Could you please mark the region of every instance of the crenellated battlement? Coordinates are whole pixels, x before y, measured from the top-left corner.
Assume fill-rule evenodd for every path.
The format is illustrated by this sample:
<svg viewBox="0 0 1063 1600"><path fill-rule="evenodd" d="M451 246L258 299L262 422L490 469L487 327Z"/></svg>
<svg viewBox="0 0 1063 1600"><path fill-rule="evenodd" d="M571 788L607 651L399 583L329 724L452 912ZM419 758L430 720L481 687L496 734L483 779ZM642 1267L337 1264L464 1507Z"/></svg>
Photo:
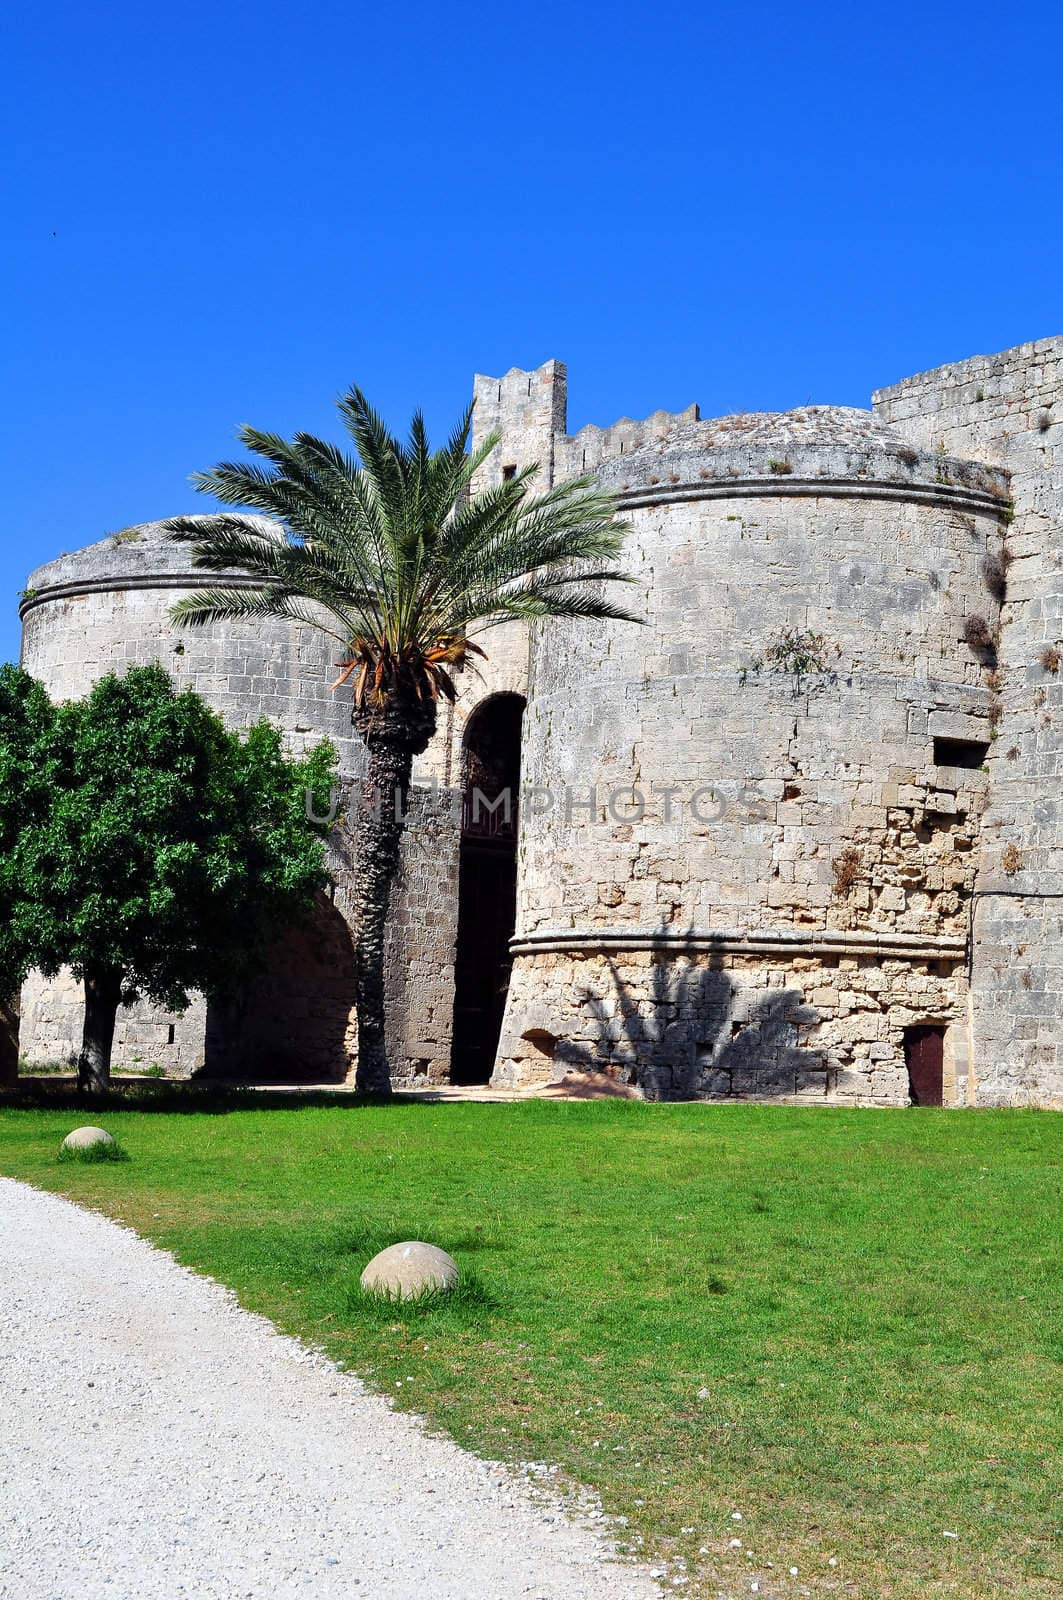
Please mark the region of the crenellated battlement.
<svg viewBox="0 0 1063 1600"><path fill-rule="evenodd" d="M513 367L501 378L478 374L474 377L473 443L476 448L491 433L501 434L501 441L482 472L481 485L485 487L500 481L508 469L522 469L539 461L551 479L555 437L564 434L567 414L567 370L563 362L551 359L533 371Z"/></svg>
<svg viewBox="0 0 1063 1600"><path fill-rule="evenodd" d="M605 427L590 423L571 436L567 432L567 370L563 362L552 360L533 370L511 368L502 378L478 374L474 378L474 443L497 431L503 437L483 477L484 484L498 481L508 467L520 469L538 460L548 471L551 483L594 472L604 463L670 437L673 433L700 420L700 410L696 403L675 414L659 409L643 420L624 417Z"/></svg>
<svg viewBox="0 0 1063 1600"><path fill-rule="evenodd" d="M586 425L574 435L567 435L555 440L555 475L558 480L594 472L605 463L654 443L663 442L680 428L700 420L700 408L694 403L682 411L673 414L661 409L640 420L624 417L604 428L592 423Z"/></svg>

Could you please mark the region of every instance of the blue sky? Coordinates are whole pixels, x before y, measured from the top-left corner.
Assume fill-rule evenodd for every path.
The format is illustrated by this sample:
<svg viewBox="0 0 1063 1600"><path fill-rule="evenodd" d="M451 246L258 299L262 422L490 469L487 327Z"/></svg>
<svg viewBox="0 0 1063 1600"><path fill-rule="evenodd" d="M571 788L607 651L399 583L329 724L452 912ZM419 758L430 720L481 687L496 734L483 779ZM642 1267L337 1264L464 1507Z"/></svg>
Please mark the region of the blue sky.
<svg viewBox="0 0 1063 1600"><path fill-rule="evenodd" d="M1063 22L1059 7L713 4L428 5L215 3L42 5L11 7L1 37L5 247L2 254L5 501L0 547L0 657L18 654L17 595L31 566L131 523L196 507L187 474L231 453L236 424L332 431L331 398L355 380L397 424L419 403L440 433L467 400L473 370L497 373L557 356L569 362L570 426L700 402L704 415L815 403L866 404L872 388L935 364L1063 331L1063 98L1057 89Z"/></svg>

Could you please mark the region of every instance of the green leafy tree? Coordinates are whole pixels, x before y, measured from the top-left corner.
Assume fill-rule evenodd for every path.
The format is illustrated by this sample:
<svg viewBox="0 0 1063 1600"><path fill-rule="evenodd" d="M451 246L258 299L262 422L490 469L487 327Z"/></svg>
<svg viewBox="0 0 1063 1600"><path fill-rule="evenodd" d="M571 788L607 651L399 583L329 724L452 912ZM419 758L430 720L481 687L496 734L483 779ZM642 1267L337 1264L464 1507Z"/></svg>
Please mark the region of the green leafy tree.
<svg viewBox="0 0 1063 1600"><path fill-rule="evenodd" d="M426 748L436 728L438 697L455 698L454 676L484 651L476 640L493 627L512 620L634 618L605 598L603 586L627 579L617 566L626 529L615 519L615 503L587 477L532 494L538 467L530 466L494 487L474 491L474 479L499 439L492 435L470 455L471 407L442 450L431 451L422 417L415 414L406 444L393 437L356 387L338 403L357 456L305 432L291 440L244 426L238 436L260 462L224 463L193 478L198 488L239 511L172 519L167 526L176 537L191 541L195 565L221 573L238 569L264 580L259 587L220 584L179 601L170 614L181 625L281 617L325 631L344 652L339 685L353 679L353 721L368 750L364 797L355 839L353 901L359 1053L356 1084L365 1092L389 1092L384 1009L384 937L391 883L397 870L413 759Z"/></svg>
<svg viewBox="0 0 1063 1600"><path fill-rule="evenodd" d="M7 997L16 992L28 970L27 953L15 927L14 908L20 894L14 852L20 831L46 814L49 791L49 745L55 722L56 711L43 687L15 665L5 664L0 670L0 996Z"/></svg>
<svg viewBox="0 0 1063 1600"><path fill-rule="evenodd" d="M23 772L29 807L0 805L10 968L39 967L47 976L68 964L85 985L85 1019L77 1076L82 1089L106 1087L118 1005L142 996L173 1010L187 1006L190 991L225 992L257 969L277 930L307 911L326 880L321 828L308 821L307 791L317 815L325 812L336 756L326 743L298 762L284 757L279 731L264 722L237 736L192 692L178 693L163 668L150 665L100 679L85 700L45 711L41 691L21 675L9 696L36 720L28 760L0 722L0 773L6 761Z"/></svg>
<svg viewBox="0 0 1063 1600"><path fill-rule="evenodd" d="M14 928L13 913L18 887L12 852L20 830L46 810L48 791L47 773L37 756L54 723L54 708L42 687L11 663L0 666L0 1082L17 1074L17 1013L15 997L28 969L27 954Z"/></svg>

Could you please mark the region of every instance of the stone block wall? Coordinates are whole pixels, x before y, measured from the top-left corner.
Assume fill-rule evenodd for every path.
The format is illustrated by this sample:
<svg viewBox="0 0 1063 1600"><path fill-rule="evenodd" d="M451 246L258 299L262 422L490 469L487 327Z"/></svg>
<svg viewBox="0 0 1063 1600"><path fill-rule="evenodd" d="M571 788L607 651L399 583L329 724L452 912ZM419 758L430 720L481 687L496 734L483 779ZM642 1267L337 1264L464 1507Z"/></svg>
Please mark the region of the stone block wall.
<svg viewBox="0 0 1063 1600"><path fill-rule="evenodd" d="M157 1066L169 1076L187 1078L204 1068L206 1003L198 996L184 1013L169 1012L143 1001L119 1009L114 1038L113 1065L134 1072ZM84 999L82 987L67 969L51 980L32 972L22 988L21 1053L31 1071L34 1066L74 1066L80 1049Z"/></svg>
<svg viewBox="0 0 1063 1600"><path fill-rule="evenodd" d="M250 1081L351 1082L357 1065L357 1026L354 1008L353 955L348 918L352 840L343 814L330 841L328 856L335 883L332 899L304 925L283 930L261 973L230 999L210 1003L196 995L184 1013L166 1011L144 1000L118 1010L113 1053L114 1067L135 1072L159 1065L169 1077L187 1078L195 1074ZM409 800L410 821L399 877L393 891L387 937L387 1008L390 1058L396 1083L448 1081L453 1011L453 974L460 802L457 796L414 789ZM74 1065L80 1048L84 996L80 985L66 969L53 979L32 973L22 988L22 1051L30 1065Z"/></svg>
<svg viewBox="0 0 1063 1600"><path fill-rule="evenodd" d="M495 1081L504 1086L547 1082L574 1071L603 1069L636 1086L650 1099L797 1099L885 1105L904 1103L908 1091L903 1059L904 1029L932 1020L945 1026L945 1103L965 1104L968 1097L965 997L961 956L954 950L928 960L926 947L837 941L794 940L790 948L767 941L730 939L676 938L639 948L606 939L596 948L528 948L530 959L518 963L514 999L529 1026L504 1038Z"/></svg>
<svg viewBox="0 0 1063 1600"><path fill-rule="evenodd" d="M644 419L622 418L605 428L590 423L571 436L567 432L567 369L564 363L552 359L531 372L513 368L502 379L478 374L474 380L474 441L479 444L489 433L501 434L501 443L484 468L480 479L485 485L498 482L508 467L520 469L537 462L543 470L537 483L543 487L598 472L602 465L673 436L681 426L699 420L699 407L694 403L678 414L659 410Z"/></svg>
<svg viewBox="0 0 1063 1600"><path fill-rule="evenodd" d="M997 735L991 746L989 803L983 827L972 921L972 1060L976 1103L1063 1105L1063 675L1056 655L1063 650L1063 338L1053 338L965 361L910 378L873 396L876 415L918 448L966 454L1008 470L1015 516L1007 532L1007 591L1000 618Z"/></svg>
<svg viewBox="0 0 1063 1600"><path fill-rule="evenodd" d="M502 379L480 374L474 376L474 445L478 447L490 434L501 434L501 444L482 471L481 483L496 483L509 473L538 463L542 470L538 482L544 488L554 481L554 440L564 435L567 404L567 371L564 363L552 359L533 371L512 368Z"/></svg>
<svg viewBox="0 0 1063 1600"><path fill-rule="evenodd" d="M399 880L393 889L387 939L388 974L386 999L389 1034L389 1053L395 1081L409 1085L446 1083L449 1079L454 1005L454 965L458 912L458 880L461 804L460 790L452 788L411 792Z"/></svg>
<svg viewBox="0 0 1063 1600"><path fill-rule="evenodd" d="M243 1079L252 1082L282 1081L345 1082L357 1056L357 1031L354 1010L354 950L348 925L330 896L321 895L307 920L284 931L261 974L246 984L238 994L208 1002L205 1027L205 1075Z"/></svg>
<svg viewBox="0 0 1063 1600"><path fill-rule="evenodd" d="M81 698L105 672L160 661L180 689L195 689L231 727L238 729L266 716L281 727L293 752L328 737L336 746L344 774L360 772L363 754L350 725L350 689L333 692L330 687L337 675L338 647L324 636L292 624L212 624L196 629L174 629L167 615L170 605L217 575L191 573L187 550L167 538L159 522L132 529L45 565L31 574L20 610L23 625L22 664L57 698Z"/></svg>

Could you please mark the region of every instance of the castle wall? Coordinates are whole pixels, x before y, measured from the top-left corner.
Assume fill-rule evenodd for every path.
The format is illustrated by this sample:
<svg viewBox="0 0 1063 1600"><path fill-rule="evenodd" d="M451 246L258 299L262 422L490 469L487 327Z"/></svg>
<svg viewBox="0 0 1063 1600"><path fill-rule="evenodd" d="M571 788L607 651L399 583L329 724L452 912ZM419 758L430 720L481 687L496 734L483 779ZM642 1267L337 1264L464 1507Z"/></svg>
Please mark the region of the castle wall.
<svg viewBox="0 0 1063 1600"><path fill-rule="evenodd" d="M873 427L865 414L813 411L784 419L673 420L670 429L598 468L632 526L624 562L641 580L646 625L544 626L535 638L526 744L516 959L495 1082L529 1082L578 1066L610 1067L654 1095L793 1094L903 1103L907 1097L903 1029L925 1022L946 1027L946 1091L953 1101L967 1097L965 917L973 882L985 773L935 764L934 736L989 743L991 698L983 662L960 637L969 615L996 616L979 571L983 557L1001 544L1004 479L965 462L923 455ZM785 628L822 634L822 670L796 675L754 666ZM836 887L847 851L855 862L852 884Z"/></svg>
<svg viewBox="0 0 1063 1600"><path fill-rule="evenodd" d="M1014 501L1014 521L1008 532L1007 596L1001 614L999 730L989 757L990 787L973 912L972 967L973 1097L978 1104L1063 1104L1063 897L1063 837L1063 673L1052 653L1063 650L1063 337L1033 342L996 355L978 357L914 377L874 395L875 414L921 449L963 453L1008 469Z"/></svg>
<svg viewBox="0 0 1063 1600"><path fill-rule="evenodd" d="M397 1082L444 1082L450 1070L464 732L474 711L497 692L526 696L517 939L495 1083L518 1085L603 1065L655 1096L778 1096L897 1104L906 1101L905 1029L930 1023L944 1030L946 1104L1063 1104L1063 338L927 372L876 394L871 413L827 407L701 421L697 407L568 433L564 364L475 379L474 442L501 433L476 487L540 461L539 489L591 472L616 495L632 530L625 562L644 584L623 598L643 608L645 625L507 625L481 636L489 657L465 675L416 771L400 878L393 892L388 934L389 1043ZM200 581L183 550L149 523L39 569L23 601L24 665L59 698L82 695L104 671L157 659L237 727L268 715L297 752L327 735L340 751L345 820L329 841L335 896L311 928L280 936L271 970L227 1008L196 1002L182 1018L140 1004L119 1014L115 1062L184 1074L219 1061L255 1077L300 1060L311 1077L342 1077L357 1053L348 936L351 847L363 753L350 728L349 688L335 695L336 647L287 623L172 631L167 608ZM48 983L33 975L22 993L21 1050L33 1061L65 1059L78 1051L82 997L67 975ZM802 671L774 670L770 656L786 634L822 637ZM1007 571L1003 605L984 569L987 556Z"/></svg>
<svg viewBox="0 0 1063 1600"><path fill-rule="evenodd" d="M348 924L332 899L322 894L305 922L286 931L268 957L265 969L234 994L207 1003L204 1041L206 1074L245 1079L249 1082L306 1080L343 1083L357 1054L354 947Z"/></svg>
<svg viewBox="0 0 1063 1600"><path fill-rule="evenodd" d="M206 1002L197 995L184 1013L170 1012L142 1001L118 1010L111 1063L116 1069L137 1072L160 1066L168 1077L188 1078L205 1066ZM74 1065L80 1050L84 999L81 984L65 969L50 980L35 972L30 974L22 988L19 1050L28 1072L36 1066Z"/></svg>

